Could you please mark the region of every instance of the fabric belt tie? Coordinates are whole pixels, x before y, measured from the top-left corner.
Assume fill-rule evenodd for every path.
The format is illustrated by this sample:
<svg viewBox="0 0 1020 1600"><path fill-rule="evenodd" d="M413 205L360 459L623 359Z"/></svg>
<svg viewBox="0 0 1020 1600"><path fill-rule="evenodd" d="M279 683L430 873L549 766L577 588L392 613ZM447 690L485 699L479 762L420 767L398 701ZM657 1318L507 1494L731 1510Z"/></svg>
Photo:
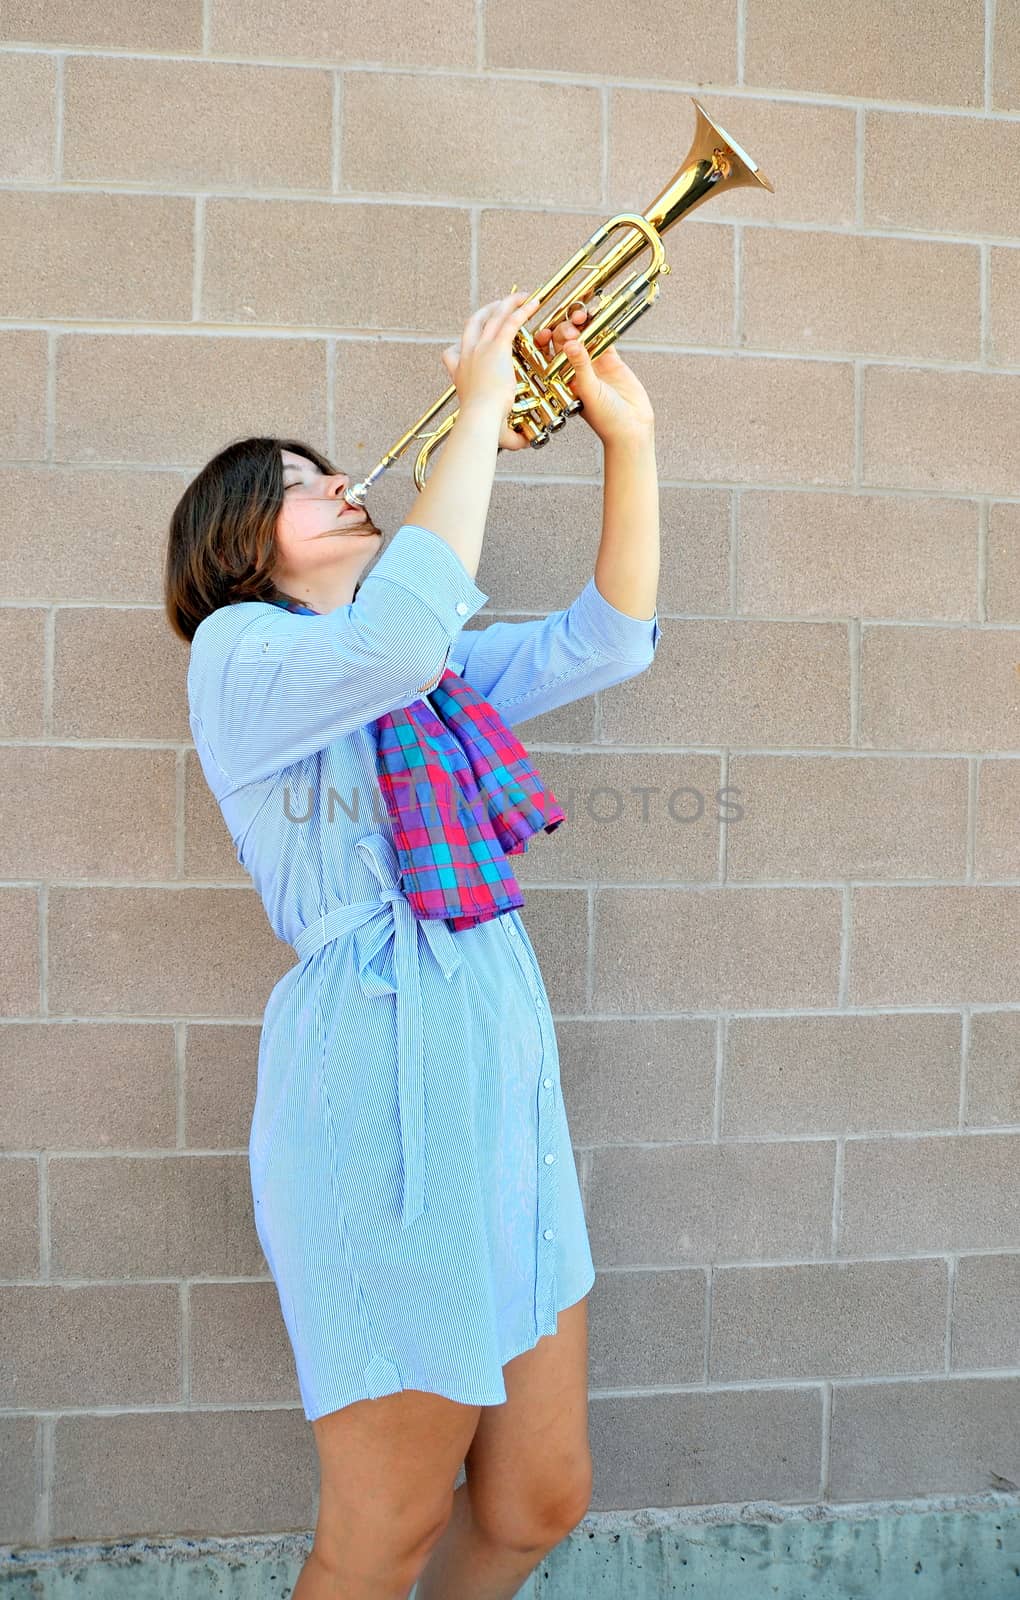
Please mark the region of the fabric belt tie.
<svg viewBox="0 0 1020 1600"><path fill-rule="evenodd" d="M376 899L340 905L300 931L292 943L301 962L328 943L353 933L356 967L364 994L370 998L392 993L396 996L398 1095L403 1176L402 1227L408 1227L424 1210L424 1093L422 1005L419 963L419 935L424 937L448 981L463 960L455 939L445 920L418 920L400 886L399 864L391 841L381 833L364 835L355 846L381 886ZM372 964L384 947L386 954L378 966Z"/></svg>

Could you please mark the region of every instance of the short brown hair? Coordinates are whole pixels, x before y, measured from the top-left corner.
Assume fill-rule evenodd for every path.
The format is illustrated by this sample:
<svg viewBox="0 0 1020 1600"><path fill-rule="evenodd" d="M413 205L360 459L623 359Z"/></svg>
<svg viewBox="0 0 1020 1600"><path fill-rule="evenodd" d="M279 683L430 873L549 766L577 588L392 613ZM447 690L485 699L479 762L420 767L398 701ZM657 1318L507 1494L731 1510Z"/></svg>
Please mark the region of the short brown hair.
<svg viewBox="0 0 1020 1600"><path fill-rule="evenodd" d="M164 606L173 632L190 644L201 620L222 606L243 601L272 599L278 592L270 575L275 553L275 526L284 501L282 450L289 450L308 458L326 475L337 470L325 456L303 441L256 435L232 442L209 460L187 487L171 514L166 547L164 573Z"/></svg>

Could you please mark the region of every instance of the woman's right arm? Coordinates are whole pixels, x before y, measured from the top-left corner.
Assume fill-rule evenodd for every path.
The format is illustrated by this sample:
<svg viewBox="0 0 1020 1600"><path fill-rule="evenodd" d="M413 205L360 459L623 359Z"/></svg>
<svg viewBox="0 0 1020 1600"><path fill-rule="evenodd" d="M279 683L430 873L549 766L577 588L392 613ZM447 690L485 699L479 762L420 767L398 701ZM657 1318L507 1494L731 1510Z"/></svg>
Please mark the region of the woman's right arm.
<svg viewBox="0 0 1020 1600"><path fill-rule="evenodd" d="M459 411L455 423L438 450L425 485L409 510L408 520L431 530L450 544L472 576L477 572L492 492L499 434L506 408L495 407L490 403L476 403Z"/></svg>
<svg viewBox="0 0 1020 1600"><path fill-rule="evenodd" d="M520 292L480 307L466 323L459 343L447 352L459 402L457 419L440 447L425 486L411 508L408 520L430 529L449 542L473 577L477 571L493 484L496 456L503 425L515 399L516 375L512 352L515 336L537 308L537 301Z"/></svg>
<svg viewBox="0 0 1020 1600"><path fill-rule="evenodd" d="M410 705L442 669L465 623L487 600L449 541L427 527L408 522L400 527L360 585L357 600L320 616L300 615L267 603L249 602L221 607L202 620L192 642L187 684L192 732L201 755L208 754L225 781L216 790L263 780L389 711Z"/></svg>

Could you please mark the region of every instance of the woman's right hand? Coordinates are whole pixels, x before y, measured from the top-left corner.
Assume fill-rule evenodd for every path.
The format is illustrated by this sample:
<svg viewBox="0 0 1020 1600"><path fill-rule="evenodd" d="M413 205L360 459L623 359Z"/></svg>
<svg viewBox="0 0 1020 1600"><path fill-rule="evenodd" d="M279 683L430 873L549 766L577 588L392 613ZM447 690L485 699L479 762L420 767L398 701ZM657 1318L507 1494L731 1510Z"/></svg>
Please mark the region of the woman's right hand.
<svg viewBox="0 0 1020 1600"><path fill-rule="evenodd" d="M460 342L442 351L442 360L457 390L460 409L489 406L503 418L509 413L515 399L517 382L512 353L513 342L517 333L539 307L539 297L528 299L524 293L518 292L479 308L466 323ZM504 422L499 441L502 448L521 448L528 442Z"/></svg>

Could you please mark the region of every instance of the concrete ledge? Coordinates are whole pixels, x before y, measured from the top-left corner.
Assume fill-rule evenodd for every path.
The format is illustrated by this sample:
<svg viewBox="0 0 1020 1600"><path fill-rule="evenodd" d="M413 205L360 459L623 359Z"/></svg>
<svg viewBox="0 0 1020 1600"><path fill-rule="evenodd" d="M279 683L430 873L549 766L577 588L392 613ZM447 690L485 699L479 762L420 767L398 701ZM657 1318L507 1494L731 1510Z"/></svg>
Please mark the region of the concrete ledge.
<svg viewBox="0 0 1020 1600"><path fill-rule="evenodd" d="M702 1600L720 1594L736 1600L904 1600L1016 1600L1020 1592L1020 1495L986 1495L881 1505L789 1507L763 1502L732 1506L590 1513L519 1591L520 1600ZM311 1543L310 1532L263 1537L115 1541L38 1550L0 1547L0 1600L101 1600L260 1600L287 1600Z"/></svg>

